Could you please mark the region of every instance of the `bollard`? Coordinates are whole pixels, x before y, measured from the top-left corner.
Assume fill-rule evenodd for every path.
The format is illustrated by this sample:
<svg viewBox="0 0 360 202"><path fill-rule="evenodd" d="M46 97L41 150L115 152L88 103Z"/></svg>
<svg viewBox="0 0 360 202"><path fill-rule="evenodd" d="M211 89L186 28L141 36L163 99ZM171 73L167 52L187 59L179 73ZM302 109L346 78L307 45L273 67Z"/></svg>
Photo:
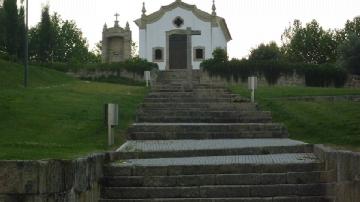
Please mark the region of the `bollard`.
<svg viewBox="0 0 360 202"><path fill-rule="evenodd" d="M146 78L144 78L146 82L146 87L148 87L150 85L151 77L150 71L145 71L144 73L144 77Z"/></svg>
<svg viewBox="0 0 360 202"><path fill-rule="evenodd" d="M114 145L114 130L115 126L118 126L118 105L116 104L111 104L111 103L105 105L105 120L108 130L108 146L110 146Z"/></svg>
<svg viewBox="0 0 360 202"><path fill-rule="evenodd" d="M248 77L248 89L251 90L251 102L254 103L255 101L255 90L257 87L257 77L253 77L255 76L251 77Z"/></svg>

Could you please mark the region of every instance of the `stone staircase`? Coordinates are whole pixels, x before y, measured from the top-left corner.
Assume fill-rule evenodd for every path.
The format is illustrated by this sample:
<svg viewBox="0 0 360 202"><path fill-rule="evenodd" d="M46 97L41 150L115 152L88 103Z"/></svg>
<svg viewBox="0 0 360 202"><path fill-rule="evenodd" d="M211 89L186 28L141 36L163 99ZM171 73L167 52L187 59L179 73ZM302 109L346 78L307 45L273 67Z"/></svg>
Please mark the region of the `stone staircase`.
<svg viewBox="0 0 360 202"><path fill-rule="evenodd" d="M334 201L332 197L334 187L333 182L334 171L326 170L323 162L317 159L313 152L313 146L305 143L288 139L287 129L283 124L273 123L270 112L259 111L255 105L221 87L199 84L199 72L175 71L160 72L158 81L138 111L136 123L132 125L128 132L128 140L119 150L119 161L105 166L105 176L102 181L101 202L144 202L157 201L190 202L320 202L329 202Z"/></svg>

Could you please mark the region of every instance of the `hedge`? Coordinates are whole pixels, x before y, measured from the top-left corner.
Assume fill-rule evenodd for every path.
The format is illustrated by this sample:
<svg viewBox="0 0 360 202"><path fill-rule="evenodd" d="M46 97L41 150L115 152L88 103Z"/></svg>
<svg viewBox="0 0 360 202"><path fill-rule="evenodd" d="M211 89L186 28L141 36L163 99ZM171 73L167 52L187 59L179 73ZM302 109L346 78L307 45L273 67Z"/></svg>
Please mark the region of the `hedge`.
<svg viewBox="0 0 360 202"><path fill-rule="evenodd" d="M234 59L230 61L218 62L212 59L202 61L201 67L204 71L208 72L210 76L219 76L229 81L232 80L245 82L249 76L264 76L268 84L272 85L276 84L281 76L291 76L295 72L301 76L305 76L305 82L307 86L322 87L327 87L332 85L336 87L343 87L346 83L348 74L346 70L333 64L313 65L315 64L294 64L281 61L258 61L240 60Z"/></svg>
<svg viewBox="0 0 360 202"><path fill-rule="evenodd" d="M108 63L80 64L76 64L54 63L33 63L31 64L49 68L64 72L77 72L82 70L93 71L101 70L112 71L120 71L125 70L131 73L133 73L137 74L141 76L143 75L144 71L150 71L154 69L158 69L158 65L155 63L147 62L146 60L138 58L133 58L123 62L113 63Z"/></svg>

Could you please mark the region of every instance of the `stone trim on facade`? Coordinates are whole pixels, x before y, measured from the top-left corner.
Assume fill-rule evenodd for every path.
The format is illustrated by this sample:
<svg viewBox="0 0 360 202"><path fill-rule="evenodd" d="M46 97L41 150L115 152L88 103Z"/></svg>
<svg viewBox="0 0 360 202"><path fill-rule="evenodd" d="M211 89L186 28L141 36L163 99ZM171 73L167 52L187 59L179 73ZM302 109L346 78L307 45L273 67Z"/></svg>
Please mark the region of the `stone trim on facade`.
<svg viewBox="0 0 360 202"><path fill-rule="evenodd" d="M177 29L171 30L166 32L166 70L170 70L170 62L169 58L170 58L169 50L169 46L170 42L169 40L171 35L176 34L188 35L187 36L187 65L186 69L190 69L189 70L193 69L192 64L192 59L191 55L192 47L192 32L191 28L187 28L186 30L181 29Z"/></svg>
<svg viewBox="0 0 360 202"><path fill-rule="evenodd" d="M202 20L206 22L211 22L212 26L215 27L220 26L225 36L227 41L233 40L232 39L232 38L225 20L224 18L218 16L212 15L206 12L199 9L194 5L192 5L185 3L180 0L177 0L171 4L166 6L162 6L160 10L149 15L145 15L141 17L141 18L134 21L139 27L141 29L146 29L146 24L151 24L161 19L163 15L167 12L179 7L186 10L190 11L197 17Z"/></svg>

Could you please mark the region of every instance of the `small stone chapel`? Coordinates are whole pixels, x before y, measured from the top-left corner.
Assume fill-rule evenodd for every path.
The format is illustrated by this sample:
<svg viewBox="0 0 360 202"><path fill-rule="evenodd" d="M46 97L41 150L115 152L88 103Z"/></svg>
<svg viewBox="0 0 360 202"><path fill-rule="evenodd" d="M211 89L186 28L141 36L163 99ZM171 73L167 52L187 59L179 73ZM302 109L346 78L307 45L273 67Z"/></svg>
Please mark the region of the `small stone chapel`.
<svg viewBox="0 0 360 202"><path fill-rule="evenodd" d="M130 29L129 23L126 23L126 24L125 28L120 27L119 24L119 19L118 21L119 14L115 14L116 19L114 25L114 27L108 28L106 24L105 24L103 28L102 39L102 61L103 63L107 63L120 62L130 58L131 54L132 33Z"/></svg>
<svg viewBox="0 0 360 202"><path fill-rule="evenodd" d="M211 14L198 9L196 6L185 3L180 0L176 1L166 6L162 6L160 10L148 15L146 13L145 3L143 3L142 14L141 18L137 19L135 22L139 28L139 53L140 57L146 59L151 62L157 63L160 70L187 69L199 69L202 61L212 57L212 52L217 48L227 49L227 44L232 38L224 18L217 16L216 11L215 1L213 1Z"/></svg>

